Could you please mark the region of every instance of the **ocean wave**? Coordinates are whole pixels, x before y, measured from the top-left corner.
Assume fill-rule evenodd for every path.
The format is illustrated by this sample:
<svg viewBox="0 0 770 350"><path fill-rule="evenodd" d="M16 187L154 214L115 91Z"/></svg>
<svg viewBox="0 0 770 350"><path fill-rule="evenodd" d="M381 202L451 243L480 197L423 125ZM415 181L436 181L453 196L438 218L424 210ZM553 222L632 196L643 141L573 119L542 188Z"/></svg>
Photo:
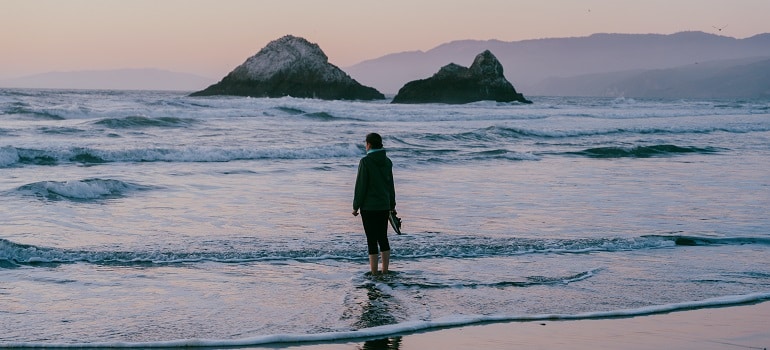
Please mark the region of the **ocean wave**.
<svg viewBox="0 0 770 350"><path fill-rule="evenodd" d="M307 113L305 111L297 108L284 106L278 106L280 107L275 107L274 109L284 113L290 114L292 115L303 114Z"/></svg>
<svg viewBox="0 0 770 350"><path fill-rule="evenodd" d="M21 165L33 165L52 166L64 162L71 162L87 164L96 164L109 162L99 155L100 152L78 147L65 150L45 150L21 148L17 148L10 146L0 147L0 168Z"/></svg>
<svg viewBox="0 0 770 350"><path fill-rule="evenodd" d="M542 159L538 155L528 152L518 152L505 149L492 149L481 151L462 151L458 149L439 148L431 149L416 147L399 147L391 150L391 153L397 157L417 160L430 163L452 164L463 161L507 160L512 161L536 161Z"/></svg>
<svg viewBox="0 0 770 350"><path fill-rule="evenodd" d="M13 116L18 116L28 118L50 120L63 120L67 118L59 111L43 108L35 108L26 103L20 102L15 102L7 106L2 110L2 114Z"/></svg>
<svg viewBox="0 0 770 350"><path fill-rule="evenodd" d="M20 162L20 158L19 153L17 149L13 147L9 146L0 147L0 168L10 167Z"/></svg>
<svg viewBox="0 0 770 350"><path fill-rule="evenodd" d="M469 158L476 160L498 159L520 161L536 161L541 159L540 157L531 153L525 153L515 152L503 149L498 149L492 150L478 152L474 152L470 153Z"/></svg>
<svg viewBox="0 0 770 350"><path fill-rule="evenodd" d="M43 165L50 166L65 163L97 164L119 162L182 162L186 163L227 162L241 160L283 159L319 159L360 156L362 150L356 145L344 143L311 148L263 148L259 149L207 147L191 146L179 148L144 148L109 150L81 147L75 147L64 149L38 149L18 148L11 146L0 147L0 168L22 165Z"/></svg>
<svg viewBox="0 0 770 350"><path fill-rule="evenodd" d="M8 129L0 128L0 136L14 136L15 134L14 132Z"/></svg>
<svg viewBox="0 0 770 350"><path fill-rule="evenodd" d="M408 138L430 142L496 142L523 139L558 139L624 135L673 135L725 133L743 134L753 132L766 132L770 129L764 126L755 126L739 125L728 128L724 127L706 127L664 128L620 128L577 130L543 130L517 127L492 126L476 130L452 134L444 134L430 133L412 135ZM402 137L395 141L406 142L406 138Z"/></svg>
<svg viewBox="0 0 770 350"><path fill-rule="evenodd" d="M647 238L669 240L680 246L695 246L718 245L736 245L753 244L770 245L770 237L703 237L697 236L675 235L668 236L664 235L646 235Z"/></svg>
<svg viewBox="0 0 770 350"><path fill-rule="evenodd" d="M367 258L361 256L359 248L334 239L327 242L311 242L309 247L288 247L255 243L247 246L262 246L262 250L252 251L136 251L82 251L23 245L0 238L0 260L22 265L84 263L103 265L170 265L202 262L239 263L262 261L313 261L326 260L359 261ZM650 235L631 238L577 239L539 239L441 236L441 240L429 233L424 233L399 242L397 253L400 259L463 258L501 257L534 254L581 254L597 252L616 252L651 249L657 249L691 245L687 239L705 243L699 245L716 244L738 245L753 244L770 245L770 239L761 237L747 238L712 238ZM92 197L90 184L75 184L69 189L77 197ZM120 187L137 185L101 184L96 187ZM48 191L45 184L32 184L40 191ZM318 244L329 248L321 252L315 249ZM86 187L86 191L78 192L80 187ZM57 186L67 186L58 182ZM113 195L106 192L105 196Z"/></svg>
<svg viewBox="0 0 770 350"><path fill-rule="evenodd" d="M472 236L456 236L450 237L427 234L420 234L419 239L400 242L398 252L400 257L417 259L439 257L468 258L502 256L510 256L530 254L549 254L553 253L570 254L580 254L603 251L608 252L635 250L665 248L675 246L674 240L664 236L624 238L600 238L566 239L499 238ZM443 245L434 245L434 241L443 241Z"/></svg>
<svg viewBox="0 0 770 350"><path fill-rule="evenodd" d="M177 97L172 97L168 99L151 100L145 103L150 106L157 108L188 109L201 109L214 108L216 107L210 104L205 104L200 100L195 100L185 99Z"/></svg>
<svg viewBox="0 0 770 350"><path fill-rule="evenodd" d="M151 187L134 184L117 180L93 178L82 180L58 182L60 181L43 181L24 185L18 188L17 192L24 195L29 195L51 200L62 200L83 201L109 199L121 198L133 191L146 190L150 189Z"/></svg>
<svg viewBox="0 0 770 350"><path fill-rule="evenodd" d="M717 153L721 150L711 147L694 147L686 146L686 147L667 144L662 145L641 146L625 147L599 147L586 149L578 152L568 152L565 154L577 155L595 158L642 158L663 157L689 153L702 154L710 154Z"/></svg>
<svg viewBox="0 0 770 350"><path fill-rule="evenodd" d="M485 287L494 288L519 287L530 287L546 285L563 285L588 279L594 276L601 269L593 269L595 270L581 272L567 276L528 276L518 280L509 280L482 282L467 282L445 281L439 281L435 279L416 278L397 272L393 272L386 276L378 277L378 281L387 285L391 288L408 288L431 289L446 289L469 288L473 289Z"/></svg>
<svg viewBox="0 0 770 350"><path fill-rule="evenodd" d="M127 116L129 117L115 118L107 118L96 121L94 124L114 129L123 129L146 128L152 127L165 128L170 128L185 127L193 124L196 122L194 119L174 117L157 117L133 116Z"/></svg>
<svg viewBox="0 0 770 350"><path fill-rule="evenodd" d="M339 116L332 112L323 111L309 112L301 108L288 106L277 106L265 110L264 114L270 116L276 115L273 111L277 111L279 115L286 115L294 117L300 117L307 120L326 122L332 121L357 120L361 120L355 118Z"/></svg>
<svg viewBox="0 0 770 350"><path fill-rule="evenodd" d="M37 129L41 134L58 135L76 134L85 132L86 130L70 127L41 127Z"/></svg>
<svg viewBox="0 0 770 350"><path fill-rule="evenodd" d="M638 308L591 312L575 314L493 315L452 315L433 320L418 320L347 331L303 334L272 334L236 339L185 339L149 342L105 342L83 343L0 342L0 347L7 348L183 348L196 347L201 348L246 347L298 343L338 342L359 339L375 339L435 329L466 326L475 324L501 322L524 322L566 320L584 320L626 317L634 317L706 308L724 307L763 302L770 300L770 291L740 295L731 295L692 301L659 305L652 305Z"/></svg>
<svg viewBox="0 0 770 350"><path fill-rule="evenodd" d="M340 118L326 112L316 112L312 113L307 113L302 115L307 118L312 120L323 121L344 120L349 118Z"/></svg>

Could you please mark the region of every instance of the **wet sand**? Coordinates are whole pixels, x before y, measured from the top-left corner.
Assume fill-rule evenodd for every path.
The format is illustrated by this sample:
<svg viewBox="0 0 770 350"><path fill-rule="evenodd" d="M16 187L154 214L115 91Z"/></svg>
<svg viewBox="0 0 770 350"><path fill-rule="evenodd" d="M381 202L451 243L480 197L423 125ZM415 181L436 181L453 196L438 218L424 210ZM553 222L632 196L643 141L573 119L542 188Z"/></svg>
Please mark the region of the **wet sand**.
<svg viewBox="0 0 770 350"><path fill-rule="evenodd" d="M374 350L396 349L405 350L439 349L446 350L473 349L570 349L576 350L601 349L697 349L701 350L718 349L766 349L770 347L770 301L765 303L726 307L701 309L626 318L614 318L579 320L519 322L484 324L435 330L380 339L352 341L329 344L310 344L279 347L284 349L303 350L359 349Z"/></svg>

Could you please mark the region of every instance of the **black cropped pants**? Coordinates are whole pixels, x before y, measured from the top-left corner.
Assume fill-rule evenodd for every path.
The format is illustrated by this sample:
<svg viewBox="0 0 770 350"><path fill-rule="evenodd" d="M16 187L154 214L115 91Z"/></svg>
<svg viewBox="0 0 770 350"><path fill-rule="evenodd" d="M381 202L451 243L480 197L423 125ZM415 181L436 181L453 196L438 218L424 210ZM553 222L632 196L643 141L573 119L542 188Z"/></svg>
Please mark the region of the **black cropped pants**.
<svg viewBox="0 0 770 350"><path fill-rule="evenodd" d="M364 229L367 239L368 253L371 255L375 255L379 253L379 251L389 251L390 249L389 243L387 235L388 225L389 210L379 211L361 210L361 215Z"/></svg>

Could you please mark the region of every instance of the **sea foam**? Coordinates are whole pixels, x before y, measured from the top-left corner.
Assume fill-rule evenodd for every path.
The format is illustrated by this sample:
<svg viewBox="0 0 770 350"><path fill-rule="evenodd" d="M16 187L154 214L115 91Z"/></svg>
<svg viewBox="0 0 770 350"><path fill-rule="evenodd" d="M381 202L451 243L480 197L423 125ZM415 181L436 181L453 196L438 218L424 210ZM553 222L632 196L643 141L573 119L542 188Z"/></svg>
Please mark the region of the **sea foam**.
<svg viewBox="0 0 770 350"><path fill-rule="evenodd" d="M256 148L234 147L193 146L170 148L157 147L147 148L103 149L87 147L82 147L39 149L19 148L8 146L0 148L0 168L24 165L56 165L64 163L74 163L93 164L119 162L225 162L241 160L278 159L321 159L360 156L362 151L359 146L342 143L328 146L305 148L271 147Z"/></svg>
<svg viewBox="0 0 770 350"><path fill-rule="evenodd" d="M1 348L174 348L197 347L201 348L258 346L294 343L317 343L358 339L363 340L380 338L440 328L457 327L490 322L523 322L565 320L582 320L623 317L634 317L712 307L725 307L766 301L770 299L770 292L733 295L694 301L642 307L638 308L574 314L503 315L453 315L430 321L415 320L394 324L348 331L307 334L274 334L236 339L185 339L151 342L104 342L82 343L0 342Z"/></svg>
<svg viewBox="0 0 770 350"><path fill-rule="evenodd" d="M20 187L18 192L54 200L66 199L73 200L87 200L117 198L122 197L130 191L150 189L150 187L134 184L112 179L106 179L92 178L94 179L75 180L59 182L60 181L45 181L28 184Z"/></svg>

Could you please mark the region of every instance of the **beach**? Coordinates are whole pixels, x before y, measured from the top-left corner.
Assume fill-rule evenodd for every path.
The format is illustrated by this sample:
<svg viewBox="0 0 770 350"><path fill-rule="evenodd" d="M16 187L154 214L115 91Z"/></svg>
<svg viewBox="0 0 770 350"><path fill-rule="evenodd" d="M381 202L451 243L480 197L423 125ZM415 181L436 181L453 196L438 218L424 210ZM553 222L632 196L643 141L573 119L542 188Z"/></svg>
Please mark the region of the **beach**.
<svg viewBox="0 0 770 350"><path fill-rule="evenodd" d="M719 308L709 308L626 318L612 318L579 320L515 322L472 325L390 337L382 339L330 344L317 344L292 346L285 349L306 350L356 349L378 350L395 349L406 350L429 349L457 350L472 349L571 349L575 350L610 349L640 350L645 349L697 349L701 350L748 349L767 349L770 345L770 302Z"/></svg>

